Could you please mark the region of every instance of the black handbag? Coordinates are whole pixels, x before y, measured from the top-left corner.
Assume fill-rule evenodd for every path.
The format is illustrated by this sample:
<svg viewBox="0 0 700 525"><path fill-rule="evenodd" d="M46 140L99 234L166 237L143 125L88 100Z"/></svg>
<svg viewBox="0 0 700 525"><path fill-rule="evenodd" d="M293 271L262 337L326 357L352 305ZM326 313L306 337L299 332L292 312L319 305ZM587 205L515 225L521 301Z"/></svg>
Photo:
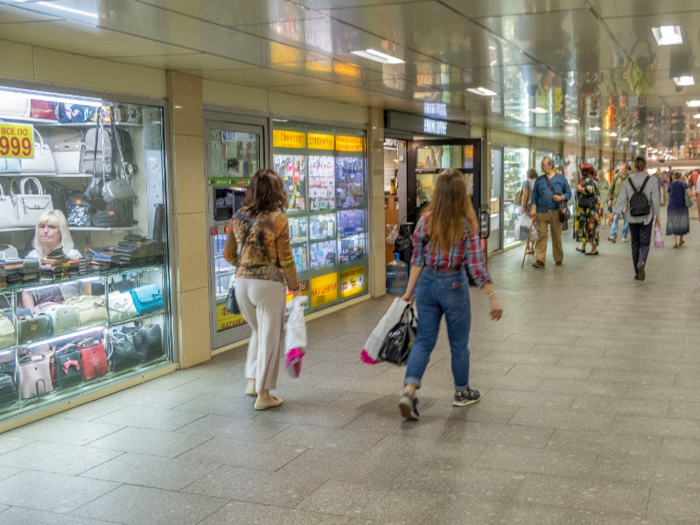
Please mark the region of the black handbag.
<svg viewBox="0 0 700 525"><path fill-rule="evenodd" d="M151 324L142 328L132 327L123 327L122 332L132 337L137 359L139 363L145 363L157 359L163 355L163 350L162 337L160 325L156 324Z"/></svg>
<svg viewBox="0 0 700 525"><path fill-rule="evenodd" d="M385 337L379 352L379 358L383 360L397 365L401 365L407 362L415 339L415 314L412 307L409 304L405 309L399 322L389 331Z"/></svg>
<svg viewBox="0 0 700 525"><path fill-rule="evenodd" d="M58 389L72 387L82 382L83 378L80 359L80 351L77 346L72 343L63 347L53 355L51 363L51 373L54 389Z"/></svg>
<svg viewBox="0 0 700 525"><path fill-rule="evenodd" d="M228 292L226 302L226 310L230 313L240 316L241 312L235 296L235 280ZM256 217L253 217L250 222L247 229L242 241L240 249L240 256L242 257L243 253L243 249L247 238ZM229 235L233 235L233 231L231 231ZM240 258L239 261L240 264Z"/></svg>
<svg viewBox="0 0 700 525"><path fill-rule="evenodd" d="M111 367L115 372L120 372L137 366L139 362L135 345L132 336L126 333L120 332L115 332L110 335L111 346L112 350L111 356L112 360Z"/></svg>

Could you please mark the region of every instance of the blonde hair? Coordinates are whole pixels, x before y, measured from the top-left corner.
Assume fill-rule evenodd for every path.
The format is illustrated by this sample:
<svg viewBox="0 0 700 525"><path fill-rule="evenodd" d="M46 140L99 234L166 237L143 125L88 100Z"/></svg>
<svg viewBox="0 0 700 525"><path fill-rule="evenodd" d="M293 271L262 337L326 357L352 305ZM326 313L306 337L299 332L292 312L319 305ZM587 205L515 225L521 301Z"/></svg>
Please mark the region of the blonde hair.
<svg viewBox="0 0 700 525"><path fill-rule="evenodd" d="M61 244L64 254L65 254L74 249L74 245L65 216L60 210L48 210L41 215L38 221L35 229L34 248L41 253L43 253L43 246L40 241L39 230L40 226L47 224L57 227L61 234Z"/></svg>
<svg viewBox="0 0 700 525"><path fill-rule="evenodd" d="M443 251L449 251L452 245L459 242L465 235L464 222L466 218L468 226L468 231L478 231L478 223L467 187L464 174L457 170L450 168L440 174L436 182L432 200L427 208L426 212L430 212L430 222L428 228L429 235Z"/></svg>

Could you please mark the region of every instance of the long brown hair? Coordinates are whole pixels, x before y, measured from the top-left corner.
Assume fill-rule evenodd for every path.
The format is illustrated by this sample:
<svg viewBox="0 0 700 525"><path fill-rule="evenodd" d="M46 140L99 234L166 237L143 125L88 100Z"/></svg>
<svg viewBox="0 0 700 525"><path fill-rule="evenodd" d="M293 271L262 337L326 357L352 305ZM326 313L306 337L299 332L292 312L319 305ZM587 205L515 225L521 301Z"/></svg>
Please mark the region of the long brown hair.
<svg viewBox="0 0 700 525"><path fill-rule="evenodd" d="M249 215L253 216L263 212L285 211L287 208L287 196L281 178L271 169L266 168L260 170L253 176L246 194L242 207Z"/></svg>
<svg viewBox="0 0 700 525"><path fill-rule="evenodd" d="M430 212L429 235L443 251L449 251L452 245L459 242L465 236L464 220L467 220L469 231L478 231L478 222L466 184L465 177L460 171L451 168L444 171L438 176L432 200L427 208L426 212Z"/></svg>

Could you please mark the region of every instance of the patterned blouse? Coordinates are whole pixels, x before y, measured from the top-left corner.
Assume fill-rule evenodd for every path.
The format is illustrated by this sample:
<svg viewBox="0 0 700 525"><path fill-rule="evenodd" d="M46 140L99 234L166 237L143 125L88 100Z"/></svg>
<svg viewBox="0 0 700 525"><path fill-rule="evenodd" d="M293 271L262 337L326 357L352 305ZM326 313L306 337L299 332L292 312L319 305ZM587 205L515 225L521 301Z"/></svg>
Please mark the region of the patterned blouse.
<svg viewBox="0 0 700 525"><path fill-rule="evenodd" d="M241 278L273 281L285 284L292 292L299 289L295 265L291 250L288 221L282 212L263 213L252 219L241 211L237 211L229 225L229 232L224 250L224 258L231 264L237 267L236 276ZM241 254L236 253L252 220L253 222Z"/></svg>

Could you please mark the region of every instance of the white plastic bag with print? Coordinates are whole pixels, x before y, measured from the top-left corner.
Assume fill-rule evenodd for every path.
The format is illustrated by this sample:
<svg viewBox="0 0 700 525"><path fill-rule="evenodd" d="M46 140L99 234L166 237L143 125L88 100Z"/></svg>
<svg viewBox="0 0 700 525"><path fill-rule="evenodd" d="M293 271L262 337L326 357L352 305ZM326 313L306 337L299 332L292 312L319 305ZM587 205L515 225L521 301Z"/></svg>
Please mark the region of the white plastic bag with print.
<svg viewBox="0 0 700 525"><path fill-rule="evenodd" d="M308 298L305 296L299 296L292 299L292 305L290 314L287 321L285 336L285 360L286 368L292 378L297 378L301 371L301 365L307 343L307 334L304 315L304 305Z"/></svg>
<svg viewBox="0 0 700 525"><path fill-rule="evenodd" d="M390 329L397 324L401 318L405 309L410 304L398 297L396 297L389 309L373 331L365 344L361 354L361 360L366 363L373 364L377 362L380 349L385 338Z"/></svg>

